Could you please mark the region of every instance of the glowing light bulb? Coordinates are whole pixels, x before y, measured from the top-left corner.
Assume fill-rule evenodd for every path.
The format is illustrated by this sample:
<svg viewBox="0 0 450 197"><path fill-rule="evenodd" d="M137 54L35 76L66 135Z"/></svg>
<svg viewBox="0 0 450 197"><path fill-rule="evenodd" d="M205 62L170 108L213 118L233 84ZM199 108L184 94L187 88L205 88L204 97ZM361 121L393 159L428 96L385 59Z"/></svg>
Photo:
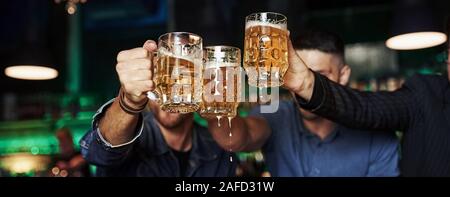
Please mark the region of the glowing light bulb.
<svg viewBox="0 0 450 197"><path fill-rule="evenodd" d="M396 36L392 37L386 41L386 46L389 48L397 50L410 50L427 48L439 45L444 43L447 41L447 37L444 33L438 32L416 32L412 33L403 34Z"/></svg>

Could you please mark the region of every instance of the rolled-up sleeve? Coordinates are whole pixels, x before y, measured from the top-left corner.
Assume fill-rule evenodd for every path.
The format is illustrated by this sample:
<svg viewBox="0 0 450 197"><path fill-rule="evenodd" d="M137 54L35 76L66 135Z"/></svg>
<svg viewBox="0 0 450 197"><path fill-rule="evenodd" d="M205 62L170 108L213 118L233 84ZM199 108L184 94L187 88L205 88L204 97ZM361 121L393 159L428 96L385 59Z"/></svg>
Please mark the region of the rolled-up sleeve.
<svg viewBox="0 0 450 197"><path fill-rule="evenodd" d="M120 165L129 155L133 147L134 142L141 136L144 127L142 113L139 117L138 125L141 125L137 128L136 135L130 141L122 144L117 145L113 145L106 140L102 135L98 126L99 119L103 116L107 108L113 103L114 98L106 103L101 107L99 109L93 117L92 126L86 134L80 139L81 152L84 158L90 163L99 166L113 166Z"/></svg>

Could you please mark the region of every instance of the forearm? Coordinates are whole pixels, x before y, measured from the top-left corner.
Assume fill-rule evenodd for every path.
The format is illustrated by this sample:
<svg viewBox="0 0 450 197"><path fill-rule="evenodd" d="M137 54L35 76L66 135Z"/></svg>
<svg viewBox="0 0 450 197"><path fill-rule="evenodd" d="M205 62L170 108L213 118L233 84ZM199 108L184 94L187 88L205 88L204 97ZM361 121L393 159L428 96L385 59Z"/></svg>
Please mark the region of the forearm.
<svg viewBox="0 0 450 197"><path fill-rule="evenodd" d="M153 74L153 57L149 55L156 51L157 47L156 42L149 40L147 40L142 47L122 51L118 53L117 58L116 71L118 75L121 86L121 90L118 97L103 116L99 122L99 128L102 136L112 145L120 145L129 142L135 136L136 126L139 120L139 112L144 109L148 101L147 92L154 90L154 84L152 80Z"/></svg>
<svg viewBox="0 0 450 197"><path fill-rule="evenodd" d="M120 106L118 97L107 110L105 114L99 121L99 127L101 134L110 144L115 145L122 144L130 141L136 134L136 129L139 118L138 114L130 114L122 110Z"/></svg>
<svg viewBox="0 0 450 197"><path fill-rule="evenodd" d="M333 82L324 77L319 74L315 73L315 83L313 87L311 98L308 100L297 93L297 100L302 108L312 111L317 114L337 122L353 128L357 128L381 130L403 130L408 124L411 111L411 106L414 105L411 93L409 89L404 87L394 92L364 92L352 89Z"/></svg>

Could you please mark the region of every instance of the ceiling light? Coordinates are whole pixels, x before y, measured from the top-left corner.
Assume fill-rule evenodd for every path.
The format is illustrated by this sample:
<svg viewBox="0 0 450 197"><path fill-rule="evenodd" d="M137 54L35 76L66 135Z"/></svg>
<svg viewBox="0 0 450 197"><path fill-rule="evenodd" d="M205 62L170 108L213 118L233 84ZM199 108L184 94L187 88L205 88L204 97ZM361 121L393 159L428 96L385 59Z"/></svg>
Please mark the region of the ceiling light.
<svg viewBox="0 0 450 197"><path fill-rule="evenodd" d="M44 66L28 65L16 65L8 67L5 70L5 75L6 75L12 78L27 80L47 80L56 78L58 75L58 71L52 68Z"/></svg>
<svg viewBox="0 0 450 197"><path fill-rule="evenodd" d="M408 33L399 35L389 38L386 42L386 46L389 48L397 50L410 50L427 48L435 46L437 46L446 42L447 38L447 37L444 33L440 32L414 32L412 33Z"/></svg>

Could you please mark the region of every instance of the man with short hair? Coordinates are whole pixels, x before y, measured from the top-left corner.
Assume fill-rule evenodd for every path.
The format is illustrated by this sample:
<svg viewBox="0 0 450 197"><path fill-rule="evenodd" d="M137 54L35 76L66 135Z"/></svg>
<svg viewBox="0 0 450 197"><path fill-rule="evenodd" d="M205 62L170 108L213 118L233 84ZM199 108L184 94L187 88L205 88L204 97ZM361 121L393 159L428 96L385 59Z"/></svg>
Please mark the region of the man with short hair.
<svg viewBox="0 0 450 197"><path fill-rule="evenodd" d="M302 109L298 107L294 101L281 101L278 110L274 113L261 113L259 106L252 111L249 117L243 118L237 117L233 119L231 131L233 132L231 143L227 135L228 125L224 121L219 128L215 119L208 120L209 129L216 140L223 148L230 148L234 151L249 151L262 149L265 158L265 162L272 176L355 176L359 177L368 176L398 176L398 141L393 133L373 132L356 130L340 125ZM311 69L326 76L330 80L343 85L347 85L351 71L349 66L345 64L344 55L344 44L338 36L332 33L323 31L306 31L300 34L299 38L295 43L295 53L302 57Z"/></svg>
<svg viewBox="0 0 450 197"><path fill-rule="evenodd" d="M236 162L229 163L229 157L234 155L222 150L213 139L207 129L195 123L193 113L185 114L164 112L157 103L147 99L147 92L153 90L152 71L153 63L150 54L156 51L157 47L155 41L147 41L142 47L121 51L118 55L116 68L122 87L118 96L101 107L94 116L92 128L80 141L83 155L89 163L97 165L97 176L138 176L169 177L211 177L216 176L220 177L235 176ZM151 111L144 111L147 106Z"/></svg>
<svg viewBox="0 0 450 197"><path fill-rule="evenodd" d="M285 76L285 87L296 94L297 102L303 108L352 128L379 130L403 130L401 167L402 176L450 176L450 64L447 58L447 75L416 75L405 82L401 88L392 92L364 92L350 89L332 81L317 72L308 69L309 63L302 61L302 57L297 54L294 48L290 45L289 54L289 68ZM447 23L447 36L450 31L450 19ZM450 54L449 45L447 45L447 54Z"/></svg>

